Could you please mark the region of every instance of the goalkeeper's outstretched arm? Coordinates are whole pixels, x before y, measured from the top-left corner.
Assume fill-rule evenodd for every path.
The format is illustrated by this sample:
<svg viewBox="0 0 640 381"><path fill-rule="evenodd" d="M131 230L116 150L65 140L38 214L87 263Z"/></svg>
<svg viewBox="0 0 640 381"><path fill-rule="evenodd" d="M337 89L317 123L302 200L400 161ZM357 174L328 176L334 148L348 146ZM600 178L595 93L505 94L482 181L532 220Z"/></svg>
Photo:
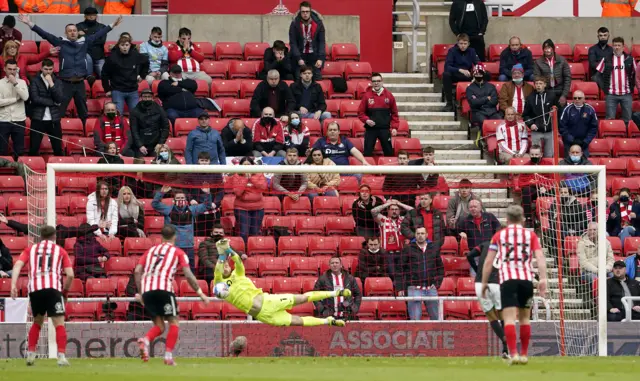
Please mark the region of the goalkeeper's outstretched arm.
<svg viewBox="0 0 640 381"><path fill-rule="evenodd" d="M241 258L239 254L234 251L230 248L231 254L230 252L231 257L234 262L235 266L235 270L236 276L245 276L245 268Z"/></svg>

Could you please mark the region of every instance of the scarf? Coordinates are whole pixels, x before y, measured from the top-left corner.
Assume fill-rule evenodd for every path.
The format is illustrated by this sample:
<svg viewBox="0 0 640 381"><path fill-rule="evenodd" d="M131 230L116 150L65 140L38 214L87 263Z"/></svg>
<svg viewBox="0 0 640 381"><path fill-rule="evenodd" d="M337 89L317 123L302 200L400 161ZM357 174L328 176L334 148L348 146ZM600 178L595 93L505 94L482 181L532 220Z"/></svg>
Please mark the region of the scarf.
<svg viewBox="0 0 640 381"><path fill-rule="evenodd" d="M553 55L550 59L546 59L548 64L550 68L550 87L554 88L555 86L555 79L554 70L555 58Z"/></svg>
<svg viewBox="0 0 640 381"><path fill-rule="evenodd" d="M632 202L628 202L626 206L621 202L619 203L620 211L620 215L622 222L630 222L630 216L629 216L632 210Z"/></svg>
<svg viewBox="0 0 640 381"><path fill-rule="evenodd" d="M139 207L137 207L132 203L126 204L122 203L120 206L119 211L120 218L124 219L128 218L132 218L137 221L139 214Z"/></svg>
<svg viewBox="0 0 640 381"><path fill-rule="evenodd" d="M124 139L124 132L122 127L121 122L120 116L116 116L112 122L104 118L104 138L105 142L116 142L118 146L118 151L120 148L120 144Z"/></svg>
<svg viewBox="0 0 640 381"><path fill-rule="evenodd" d="M301 26L304 43L304 49L303 53L313 53L312 42L314 36L315 36L317 28L317 24L311 18L308 23L309 24L305 24L302 20L301 22Z"/></svg>

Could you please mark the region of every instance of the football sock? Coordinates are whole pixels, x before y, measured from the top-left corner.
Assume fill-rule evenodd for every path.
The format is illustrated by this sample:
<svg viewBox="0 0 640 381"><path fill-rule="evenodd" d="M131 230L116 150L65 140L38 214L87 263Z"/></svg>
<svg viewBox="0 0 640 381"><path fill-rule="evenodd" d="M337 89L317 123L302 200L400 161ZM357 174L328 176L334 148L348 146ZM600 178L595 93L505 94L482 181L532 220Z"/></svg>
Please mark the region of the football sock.
<svg viewBox="0 0 640 381"><path fill-rule="evenodd" d="M304 294L304 295L308 297L308 302L313 302L322 300L333 297L336 297L336 291L311 291Z"/></svg>
<svg viewBox="0 0 640 381"><path fill-rule="evenodd" d="M34 323L31 327L28 334L28 351L33 352L35 352L39 337L41 329L40 325Z"/></svg>
<svg viewBox="0 0 640 381"><path fill-rule="evenodd" d="M508 324L510 325L505 325L504 329L505 337L509 351L509 353L512 357L518 353L517 350L516 332L515 325L513 324Z"/></svg>
<svg viewBox="0 0 640 381"><path fill-rule="evenodd" d="M67 333L64 325L61 325L56 327L56 340L58 353L63 354L67 353L66 352L67 337Z"/></svg>
<svg viewBox="0 0 640 381"><path fill-rule="evenodd" d="M155 325L146 333L145 337L148 341L150 343L162 333L160 327L159 327Z"/></svg>
<svg viewBox="0 0 640 381"><path fill-rule="evenodd" d="M505 338L505 334L502 326L500 321L496 320L490 322L490 325L492 329L496 335L501 341L503 344L503 346L506 345Z"/></svg>
<svg viewBox="0 0 640 381"><path fill-rule="evenodd" d="M520 325L520 331L521 351L521 355L524 356L528 356L528 352L530 339L531 335L531 326L529 325Z"/></svg>
<svg viewBox="0 0 640 381"><path fill-rule="evenodd" d="M166 341L166 351L168 352L172 352L175 346L178 339L179 333L179 326L175 325L170 325L169 328Z"/></svg>
<svg viewBox="0 0 640 381"><path fill-rule="evenodd" d="M303 322L303 326L308 326L306 327L315 326L328 325L328 319L324 319L308 316L303 316L301 318Z"/></svg>

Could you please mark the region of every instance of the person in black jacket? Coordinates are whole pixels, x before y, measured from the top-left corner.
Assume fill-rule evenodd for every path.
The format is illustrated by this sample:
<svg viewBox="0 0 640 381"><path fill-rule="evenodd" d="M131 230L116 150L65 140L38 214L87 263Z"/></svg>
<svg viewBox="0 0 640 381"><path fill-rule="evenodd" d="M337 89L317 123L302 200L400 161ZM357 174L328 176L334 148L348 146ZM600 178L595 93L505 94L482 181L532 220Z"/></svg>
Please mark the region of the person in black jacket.
<svg viewBox="0 0 640 381"><path fill-rule="evenodd" d="M381 250L380 239L377 237L373 236L367 238L364 248L360 252L358 256L358 265L355 273L361 280L364 284L366 277L390 277L395 280L395 275L391 268L388 267L388 263L391 262L391 259L395 260L395 258L389 258L389 253L382 249Z"/></svg>
<svg viewBox="0 0 640 381"><path fill-rule="evenodd" d="M299 9L290 25L289 32L289 40L294 69L294 75L299 76L298 67L305 65L313 67L314 72L313 76L316 81L322 79L321 74L321 70L324 66L326 59L326 52L325 29L322 17L317 11L312 10L311 3L307 1L302 1L300 5Z"/></svg>
<svg viewBox="0 0 640 381"><path fill-rule="evenodd" d="M613 49L608 43L610 35L608 28L602 27L597 30L598 43L590 47L588 51L589 75L592 80L595 80L594 76L598 72L597 68L602 59L609 58L613 55Z"/></svg>
<svg viewBox="0 0 640 381"><path fill-rule="evenodd" d="M511 81L512 79L512 69L514 65L521 64L524 71L524 80L529 81L533 80L533 60L531 51L528 49L523 47L519 37L513 36L509 41L509 49L504 49L500 55L500 65L499 70L500 74L498 80L502 82Z"/></svg>
<svg viewBox="0 0 640 381"><path fill-rule="evenodd" d="M29 88L30 110L31 123L30 132L30 143L29 156L38 156L40 147L44 134L51 135L49 137L55 156L64 156L64 152L62 148L61 111L59 107L63 99L63 87L62 83L54 74L54 63L49 59L43 59L40 75L33 76Z"/></svg>
<svg viewBox="0 0 640 381"><path fill-rule="evenodd" d="M12 274L13 264L13 259L10 252L9 248L2 242L2 239L0 239L0 278L10 278Z"/></svg>
<svg viewBox="0 0 640 381"><path fill-rule="evenodd" d="M319 120L321 124L326 119L331 117L331 113L326 111L327 108L323 90L319 83L313 81L313 69L309 66L303 66L300 70L300 79L290 86L291 91L295 100L294 110L297 110L298 114L301 118L306 118Z"/></svg>
<svg viewBox="0 0 640 381"><path fill-rule="evenodd" d="M613 277L607 280L607 321L620 321L625 318L626 312L621 299L625 296L640 296L640 283L634 279L627 276L626 271L626 266L625 261L619 260L613 264ZM640 302L634 300L631 314L633 320L640 320ZM624 282L626 287L622 286Z"/></svg>
<svg viewBox="0 0 640 381"><path fill-rule="evenodd" d="M284 42L280 40L275 40L272 48L267 48L264 53L264 67L258 78L265 80L267 77L267 73L271 70L276 70L279 72L281 80L294 80L294 72L292 59L289 50Z"/></svg>
<svg viewBox="0 0 640 381"><path fill-rule="evenodd" d="M155 151L168 139L170 132L169 121L166 113L162 107L153 101L153 94L151 90L146 89L141 92L141 100L130 113L130 126L132 142L131 147L136 157L149 156L155 156Z"/></svg>
<svg viewBox="0 0 640 381"><path fill-rule="evenodd" d="M178 65L173 65L169 72L170 79L161 81L158 86L158 95L170 121L174 124L177 118L198 118L204 111L198 105L195 95L197 88L197 84L195 80L182 77L182 68Z"/></svg>
<svg viewBox="0 0 640 381"><path fill-rule="evenodd" d="M221 136L227 157L234 156L243 157L252 155L253 148L252 139L252 130L245 125L242 119L236 118L232 118L228 123L221 131Z"/></svg>
<svg viewBox="0 0 640 381"><path fill-rule="evenodd" d="M103 221L98 225L91 225L83 224L78 227L66 226L60 224L56 225L56 245L64 246L66 238L72 238L87 235L85 234L91 233L99 229L103 229L106 225ZM8 227L14 230L19 234L28 235L29 229L29 225L14 220L8 219L4 215L0 213L0 223L4 224Z"/></svg>
<svg viewBox="0 0 640 381"><path fill-rule="evenodd" d="M87 64L89 74L94 73L97 78L100 78L105 61L104 46L106 42L106 35L103 36L93 41L88 50L87 56L89 57ZM97 9L93 7L89 7L84 10L84 15L85 21L76 24L79 36L84 37L93 35L107 26L97 21L98 13Z"/></svg>
<svg viewBox="0 0 640 381"><path fill-rule="evenodd" d="M261 117L262 111L265 107L270 107L274 110L275 116L280 118L284 123L288 122L288 114L293 111L296 104L295 100L289 87L286 83L280 80L280 76L277 70L272 70L268 72L267 79L263 81L256 87L251 100L250 107L251 117L257 118Z"/></svg>
<svg viewBox="0 0 640 381"><path fill-rule="evenodd" d="M554 151L553 126L552 121L556 116L551 114L552 108L556 103L555 92L546 90L546 79L542 77L536 77L534 83L535 87L535 91L526 98L523 113L523 119L532 132L532 144L540 144L544 140L544 157L553 157Z"/></svg>
<svg viewBox="0 0 640 381"><path fill-rule="evenodd" d="M362 184L359 188L358 198L352 202L352 216L354 217L356 226L356 235L364 237L378 236L379 231L377 221L373 216L371 210L376 207L385 204L380 197L371 195L371 187L366 184Z"/></svg>
<svg viewBox="0 0 640 381"><path fill-rule="evenodd" d="M346 320L357 320L357 314L359 310L362 298L362 293L354 277L346 271L343 271L341 259L339 256L335 256L330 259L329 264L330 269L319 277L314 287L314 291L333 291L339 289L348 289L352 291L352 296L347 298L343 297L330 298L314 302L317 316L322 317L332 316ZM334 305L337 299L338 306Z"/></svg>
<svg viewBox="0 0 640 381"><path fill-rule="evenodd" d="M132 48L131 39L126 36L122 36L118 41L117 47L113 49L102 70L102 83L107 97L111 97L121 115L124 115L124 104L127 103L129 110L133 110L137 104L139 99L138 94L138 83L144 79L148 71L148 58L139 53L136 48Z"/></svg>
<svg viewBox="0 0 640 381"><path fill-rule="evenodd" d="M485 62L485 45L484 36L486 32L488 24L488 17L486 7L482 0L454 0L452 4L449 16L449 24L453 33L457 36L463 33L467 34L470 38L470 45L476 52L481 61Z"/></svg>
<svg viewBox="0 0 640 381"><path fill-rule="evenodd" d="M458 221L457 230L462 239L467 239L468 247L475 247L484 242L490 241L494 234L501 229L501 225L495 215L491 213L483 211L481 200L469 200L469 214L465 218Z"/></svg>
<svg viewBox="0 0 640 381"><path fill-rule="evenodd" d="M471 122L481 128L484 121L492 119L503 119L497 109L498 101L498 96L496 87L491 83L485 81L485 71L483 65L475 65L473 72L473 80L466 90L466 98L469 103L471 110Z"/></svg>

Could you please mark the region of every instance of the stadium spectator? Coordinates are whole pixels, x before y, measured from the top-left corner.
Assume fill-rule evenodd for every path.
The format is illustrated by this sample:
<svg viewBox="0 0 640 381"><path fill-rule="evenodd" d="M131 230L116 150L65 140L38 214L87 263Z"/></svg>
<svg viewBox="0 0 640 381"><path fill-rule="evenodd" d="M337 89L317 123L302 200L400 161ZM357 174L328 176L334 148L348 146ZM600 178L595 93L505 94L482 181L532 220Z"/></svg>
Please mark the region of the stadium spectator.
<svg viewBox="0 0 640 381"><path fill-rule="evenodd" d="M424 192L432 191L437 192L448 193L449 189L445 178L436 173L424 173L420 175L405 175L405 181L416 184L418 189ZM409 166L435 166L435 149L431 146L425 146L422 150L422 159L413 160L409 162Z"/></svg>
<svg viewBox="0 0 640 381"><path fill-rule="evenodd" d="M280 194L290 198L294 201L298 201L301 195L306 191L308 184L308 177L306 173L299 173L296 169L292 168L289 173L278 173L274 174L272 182L272 188ZM301 166L297 149L292 147L286 150L286 156L284 160L280 162L280 165L293 166Z"/></svg>
<svg viewBox="0 0 640 381"><path fill-rule="evenodd" d="M62 83L54 74L54 64L50 59L43 60L41 69L39 75L33 77L29 86L30 112L31 125L30 128L30 143L29 156L38 156L41 143L45 134L49 135L49 139L55 156L64 156L64 152L62 146L62 132L60 120L62 116L58 105L61 103L64 96L62 92Z"/></svg>
<svg viewBox="0 0 640 381"><path fill-rule="evenodd" d="M11 41L22 42L22 34L19 30L15 29L16 21L14 15L6 15L3 20L2 25L0 28L0 51L4 51L4 46L6 42Z"/></svg>
<svg viewBox="0 0 640 381"><path fill-rule="evenodd" d="M307 194L307 196L312 203L315 196L321 196L338 197L337 189L340 184L340 175L336 173L308 173L308 179L307 190L312 191ZM313 148L307 158L305 162L306 165L322 166L334 166L335 164L331 159L327 158L323 151L319 148Z"/></svg>
<svg viewBox="0 0 640 381"><path fill-rule="evenodd" d="M454 35L458 37L462 34L468 35L471 46L478 54L480 61L485 61L485 45L484 36L486 32L489 20L488 17L486 7L482 0L454 0L451 7L449 17L449 24Z"/></svg>
<svg viewBox="0 0 640 381"><path fill-rule="evenodd" d="M340 296L319 301L314 302L315 308L319 317L325 317L332 316L346 320L357 320L357 314L359 310L362 298L362 293L355 278L347 271L343 271L342 262L340 256L334 256L329 261L329 269L325 273L320 275L314 286L314 291L330 291L348 289L352 291L352 296L347 298Z"/></svg>
<svg viewBox="0 0 640 381"><path fill-rule="evenodd" d="M270 107L265 107L262 111L260 119L256 120L252 128L253 156L256 157L285 157L286 153L284 150L284 133L281 122L275 119L274 110Z"/></svg>
<svg viewBox="0 0 640 381"><path fill-rule="evenodd" d="M560 201L560 215L557 217L557 207L555 202L552 203L548 213L549 222L552 224L551 230L554 232L560 230L562 239L569 236L581 236L587 231L588 221L585 208L575 196L571 195L569 187L565 184L561 184L559 189ZM554 241L556 240L555 233L547 235ZM553 248L560 247L554 244Z"/></svg>
<svg viewBox="0 0 640 381"><path fill-rule="evenodd" d="M95 148L101 152L106 152L106 143L115 142L118 148L117 153L126 156L134 156L133 152L130 147L131 133L127 119L123 117L116 107L116 103L108 102L104 104L103 114L95 125L93 133Z"/></svg>
<svg viewBox="0 0 640 381"><path fill-rule="evenodd" d="M631 191L627 188L621 188L618 192L618 199L609 206L609 215L607 219L607 232L609 236L620 238L622 250L624 250L625 240L628 237L633 237L637 235L636 226L637 213L640 213L640 203L634 202L631 198Z"/></svg>
<svg viewBox="0 0 640 381"><path fill-rule="evenodd" d="M146 237L144 230L145 226L144 213L144 208L142 202L138 201L131 188L124 186L119 190L117 199L118 209L118 219L119 223L118 232L118 236L122 239L129 237Z"/></svg>
<svg viewBox="0 0 640 381"><path fill-rule="evenodd" d="M535 91L528 96L525 102L524 111L522 115L527 126L531 130L532 144L544 145L544 157L553 158L554 150L553 127L552 120L557 116L551 113L552 109L556 103L555 93L546 89L546 80L542 77L536 77L534 81Z"/></svg>
<svg viewBox="0 0 640 381"><path fill-rule="evenodd" d="M482 202L479 200L471 200L469 203L469 213L465 218L458 221L457 230L461 239L466 239L469 248L477 247L482 243L490 241L494 234L501 229L500 223L494 214L483 211Z"/></svg>
<svg viewBox="0 0 640 381"><path fill-rule="evenodd" d="M101 226L101 228L93 232L97 237L103 237L106 233L109 239L115 237L118 231L118 206L116 200L111 197L111 191L108 184L103 181L98 181L96 186L97 190L88 195L86 207L86 219L88 224Z"/></svg>
<svg viewBox="0 0 640 381"><path fill-rule="evenodd" d="M136 49L132 47L130 38L126 37L120 37L117 44L117 48L113 49L106 61L102 70L102 84L106 92L106 96L112 98L120 114L124 114L125 102L129 111L133 110L139 101L138 92L138 83L142 81L147 74L149 65L148 58Z"/></svg>
<svg viewBox="0 0 640 381"><path fill-rule="evenodd" d="M218 258L218 252L215 244L220 240L225 238L225 233L223 225L217 223L212 226L210 235L205 240L201 242L198 249L199 267L199 277L205 279L209 285L214 278L214 271ZM247 260L247 255L238 251L235 247L234 250L240 254L242 260Z"/></svg>
<svg viewBox="0 0 640 381"><path fill-rule="evenodd" d="M143 42L140 46L140 53L147 55L149 60L149 72L146 76L146 80L151 88L154 80L158 80L162 79L163 75L168 72L169 67L168 50L162 43L162 39L163 33L161 28L156 26L152 28L148 41ZM168 77L168 73L167 75L164 77Z"/></svg>
<svg viewBox="0 0 640 381"><path fill-rule="evenodd" d="M629 269L625 261L619 260L613 264L613 277L607 280L607 321L614 321L618 322L625 319L626 311L622 302L622 297L640 296L640 283L632 276L628 275ZM632 302L633 306L631 312L632 320L640 320L640 302L636 300ZM633 265L635 272L635 262Z"/></svg>
<svg viewBox="0 0 640 381"><path fill-rule="evenodd" d="M345 137L340 137L340 127L337 121L331 121L327 127L327 136L319 138L314 144L312 148L318 148L323 151L325 157L329 158L337 165L349 165L349 156L353 156L365 166L369 165L365 158L359 150L355 148L349 139Z"/></svg>
<svg viewBox="0 0 640 381"><path fill-rule="evenodd" d="M95 77L100 78L105 61L104 46L106 42L106 33L99 38L94 40L89 47L87 56L88 60L87 65L89 75L95 75ZM85 37L91 36L107 26L97 21L98 15L98 10L93 7L87 7L84 11L84 21L77 24L78 36Z"/></svg>
<svg viewBox="0 0 640 381"><path fill-rule="evenodd" d="M196 217L211 209L212 207L212 202L209 188L202 188L202 192L209 194L208 198L205 202L195 205L190 205L185 192L180 190L175 190L173 199L174 203L171 205L162 204L162 199L166 193L172 190L172 186L164 185L160 190L156 192L151 205L154 210L164 217L165 225L169 224L174 226L177 232L177 237L175 245L187 254L192 272L195 272L194 249L194 227Z"/></svg>
<svg viewBox="0 0 640 381"><path fill-rule="evenodd" d="M115 1L109 0L95 0L96 5L103 7L104 14L111 14L124 15L124 14L128 15L132 14L133 9L135 6L135 0L119 0Z"/></svg>
<svg viewBox="0 0 640 381"><path fill-rule="evenodd" d="M587 219L588 217L589 222L598 222L597 201L598 199L597 188L592 190L591 189L589 201L586 207ZM607 201L606 207L608 208L608 203Z"/></svg>
<svg viewBox="0 0 640 381"><path fill-rule="evenodd" d="M165 143L170 134L170 130L169 121L165 111L153 99L153 94L151 90L146 89L141 92L141 99L138 103L135 108L130 111L130 118L129 116L132 142L132 149L136 157L153 156L156 148Z"/></svg>
<svg viewBox="0 0 640 381"><path fill-rule="evenodd" d="M219 219L220 205L224 196L223 179L221 174L215 173L195 173L186 174L183 178L185 183L200 184L208 184L212 189L207 194L198 188L194 188L188 189L185 193L191 205L195 205L208 202L211 192L213 195L211 209L196 217L195 230L195 236L205 236L213 227L213 223ZM211 155L207 151L202 151L197 156L197 162L193 164L205 166L211 165Z"/></svg>
<svg viewBox="0 0 640 381"><path fill-rule="evenodd" d="M513 107L518 115L522 115L524 110L527 97L534 92L534 87L530 84L524 81L523 72L523 68L521 64L515 64L512 69L512 80L509 82L505 82L502 87L499 94L499 107L502 113L506 113L506 108Z"/></svg>
<svg viewBox="0 0 640 381"><path fill-rule="evenodd" d="M399 268L400 252L404 244L405 238L402 234L401 230L405 217L401 216L401 208L406 212L410 212L415 209L408 205L402 203L397 200L391 199L385 203L371 209L371 215L379 226L379 231L382 242L382 246L386 254L384 257L389 276L395 279L396 268ZM384 216L381 212L386 208L388 215ZM377 243L378 247L381 244Z"/></svg>
<svg viewBox="0 0 640 381"><path fill-rule="evenodd" d="M204 55L200 52L200 48L192 43L191 38L191 30L183 27L179 29L178 33L179 37L175 44L169 45L168 52L169 63L173 66L177 64L181 69L183 79L200 80L205 80L209 86L212 81L211 77L203 71L201 71L201 64L205 59ZM163 74L163 79L168 79L169 75Z"/></svg>
<svg viewBox="0 0 640 381"><path fill-rule="evenodd" d="M433 195L430 193L423 193L418 198L418 203L415 209L409 210L405 216L402 222L400 231L405 240L403 244L408 245L411 241L415 239L415 232L417 228L423 226L427 231L427 235L437 248L441 247L443 243L445 235L445 228L446 224L443 216L441 212L433 207Z"/></svg>
<svg viewBox="0 0 640 381"><path fill-rule="evenodd" d="M453 99L454 84L460 82L468 82L473 79L472 70L480 61L474 48L469 47L469 36L463 33L458 35L456 45L449 49L445 62L444 72L442 76L442 89L446 103L443 109L444 112L450 112L454 111L453 104Z"/></svg>
<svg viewBox="0 0 640 381"><path fill-rule="evenodd" d="M0 278L11 278L12 274L13 263L13 259L10 253L10 251L0 238Z"/></svg>
<svg viewBox="0 0 640 381"><path fill-rule="evenodd" d="M393 280L395 274L391 271L387 271L387 267L386 262L390 261L390 256L400 254L391 254L382 249L381 250L380 240L378 237L372 236L367 238L365 243L366 245L360 252L358 256L358 263L355 275L364 283L367 277L385 277L390 276Z"/></svg>
<svg viewBox="0 0 640 381"><path fill-rule="evenodd" d="M84 80L89 78L90 74L87 70L87 62L86 57L89 49L95 41L100 39L116 27L122 22L122 16L120 16L110 25L97 31L95 34L79 38L77 26L69 23L65 28L65 34L66 38L59 38L45 31L31 21L28 15L21 14L18 19L27 25L42 38L46 40L55 47L60 47L59 58L61 62L64 62L59 73L59 77L62 81L64 85L63 94L66 96L60 106L62 115L66 112L69 103L73 97L76 109L81 120L85 125L88 113L86 102L86 92Z"/></svg>
<svg viewBox="0 0 640 381"><path fill-rule="evenodd" d="M596 222L589 222L587 230L580 238L577 245L577 252L581 270L580 274L583 281L591 284L598 276L598 230ZM608 239L605 240L606 250L606 270L607 274L611 273L613 268L614 258L612 247Z"/></svg>
<svg viewBox="0 0 640 381"><path fill-rule="evenodd" d="M385 204L380 197L371 195L371 187L365 183L359 186L358 198L352 203L352 214L355 220L356 228L356 235L364 237L377 236L379 231L376 221L372 215L372 209L376 207Z"/></svg>
<svg viewBox="0 0 640 381"><path fill-rule="evenodd" d="M295 148L298 153L305 154L309 147L310 133L309 128L305 125L300 122L302 122L298 113L293 111L289 116L289 120L287 125L283 127L284 138L285 142L285 148Z"/></svg>
<svg viewBox="0 0 640 381"><path fill-rule="evenodd" d="M309 66L302 66L300 69L300 77L296 82L292 83L290 87L295 103L294 108L301 118L311 119L312 118L320 121L321 125L326 118L331 118L331 113L325 110L327 108L323 89L319 83L313 81L313 69Z"/></svg>
<svg viewBox="0 0 640 381"><path fill-rule="evenodd" d="M393 156L393 148L391 142L391 137L396 137L399 124L398 110L394 96L389 90L383 87L383 82L381 74L373 72L371 81L373 85L368 87L362 95L357 117L365 124L364 151L364 156L372 156L376 141L379 140L383 151L383 156Z"/></svg>
<svg viewBox="0 0 640 381"><path fill-rule="evenodd" d="M597 135L599 124L595 109L585 101L584 93L577 89L573 94L573 103L569 104L562 112L560 119L559 127L565 149L565 154L568 152L571 145L576 144L580 146L586 157L589 156L588 146Z"/></svg>
<svg viewBox="0 0 640 381"><path fill-rule="evenodd" d="M245 125L243 120L239 118L232 118L225 127L221 130L221 137L225 150L225 155L231 157L235 156L238 157L249 156L253 154L252 130Z"/></svg>
<svg viewBox="0 0 640 381"><path fill-rule="evenodd" d="M45 11L41 10L42 13L49 14L80 14L80 7L77 0L68 0L66 1L55 2L51 2L43 1L46 7Z"/></svg>
<svg viewBox="0 0 640 381"><path fill-rule="evenodd" d="M166 110L168 118L174 125L177 118L196 118L203 113L203 109L199 105L195 96L197 88L197 83L192 79L183 76L182 68L178 65L173 65L169 72L169 78L161 81L158 86L158 96L162 103L163 107Z"/></svg>
<svg viewBox="0 0 640 381"><path fill-rule="evenodd" d="M252 117L259 117L265 108L270 108L274 110L274 115L286 123L288 120L287 115L294 110L296 103L291 90L285 82L280 80L280 76L277 70L272 70L268 72L266 80L262 81L256 88L253 94L250 105L250 112Z"/></svg>
<svg viewBox="0 0 640 381"><path fill-rule="evenodd" d="M513 107L507 107L505 110L505 122L498 126L496 133L499 153L497 159L499 163L508 165L512 158L528 157L527 153L529 144L528 139L528 130L525 123L517 119L516 109Z"/></svg>
<svg viewBox="0 0 640 381"><path fill-rule="evenodd" d="M226 164L226 156L224 146L220 135L218 131L210 127L209 123L210 119L208 113L204 112L198 116L198 126L188 134L185 152L186 164L196 164L199 152L209 152L211 164L218 165L222 165Z"/></svg>
<svg viewBox="0 0 640 381"><path fill-rule="evenodd" d="M180 163L175 156L173 152L166 143L164 144L160 144L158 148L158 145L155 150L156 156L152 162L154 164L180 164Z"/></svg>
<svg viewBox="0 0 640 381"><path fill-rule="evenodd" d="M633 17L633 12L639 0L600 0L602 7L602 17Z"/></svg>
<svg viewBox="0 0 640 381"><path fill-rule="evenodd" d="M514 203L522 205L524 211L525 221L525 227L533 227L535 220L533 210L537 200L539 192L541 194L547 193L545 188L538 186L538 182L534 174L521 174L517 176L516 188L514 194ZM529 165L540 165L543 156L541 146L538 144L533 144L529 151ZM518 195L522 196L520 200L516 200ZM520 189L520 194L516 191Z"/></svg>
<svg viewBox="0 0 640 381"><path fill-rule="evenodd" d="M401 290L407 290L407 296L412 297L437 297L440 286L444 278L444 264L439 252L439 248L431 241L427 238L427 232L425 227L418 227L415 231L415 241L405 246L402 250L401 257L402 267L401 274L404 274ZM409 301L408 306L409 320L421 320L422 316L422 302L418 301ZM439 320L439 310L438 301L424 301L430 320ZM400 295L404 295L404 291L400 291Z"/></svg>
<svg viewBox="0 0 640 381"><path fill-rule="evenodd" d="M22 79L26 81L30 78L27 77L27 66L39 63L53 54L57 54L60 48L52 48L49 50L44 50L40 53L36 55L31 55L19 54L19 50L21 46L19 41L7 41L2 52L2 56L0 60L0 66L4 66L5 62L12 59L16 61L18 65L18 76ZM5 76L4 71L1 77Z"/></svg>
<svg viewBox="0 0 640 381"><path fill-rule="evenodd" d="M471 191L472 185L471 181L465 178L460 180L459 185L459 191L454 196L449 199L446 216L447 216L447 226L451 229L455 229L459 220L463 220L469 213L469 202L472 200L481 200Z"/></svg>
<svg viewBox="0 0 640 381"><path fill-rule="evenodd" d="M543 51L543 56L537 59L534 63L534 76L546 78L549 85L548 89L554 92L559 105L562 109L566 106L568 97L571 87L571 72L570 67L565 58L555 53L555 45L551 39L547 39L542 45Z"/></svg>
<svg viewBox="0 0 640 381"><path fill-rule="evenodd" d="M523 46L519 37L513 36L509 41L509 49L505 49L501 52L500 57L499 75L498 80L502 82L512 81L512 68L519 63L523 68L523 77L525 81L533 81L533 60L531 51L527 48Z"/></svg>
<svg viewBox="0 0 640 381"><path fill-rule="evenodd" d="M602 78L597 78L601 73L597 70L598 66L603 59L613 55L613 48L608 43L610 35L608 28L604 27L600 27L597 32L598 39L598 43L590 47L588 51L589 75L591 79L599 84L602 89Z"/></svg>
<svg viewBox="0 0 640 381"><path fill-rule="evenodd" d="M382 189L387 198L393 198L403 203L411 205L415 204L414 200L415 198L411 191L417 187L413 181L407 181L407 174L398 174L390 173L385 176ZM409 155L407 151L403 150L399 150L397 156L397 164L395 165L404 166L409 165Z"/></svg>
<svg viewBox="0 0 640 381"><path fill-rule="evenodd" d="M234 213L236 221L236 228L246 245L249 236L254 236L259 234L264 214L263 194L267 189L267 182L263 173L236 173L229 179L230 187L235 195L234 206ZM256 165L252 157L244 157L240 160L239 165Z"/></svg>
<svg viewBox="0 0 640 381"><path fill-rule="evenodd" d="M305 65L313 68L313 76L316 81L322 79L321 74L321 70L324 66L326 59L325 42L325 29L322 16L316 11L312 10L311 3L307 1L302 1L300 5L299 9L289 27L289 42L291 49L291 56L293 60L294 71L294 75L299 76L299 68Z"/></svg>
<svg viewBox="0 0 640 381"><path fill-rule="evenodd" d="M18 9L19 13L44 13L47 7L43 0L13 0Z"/></svg>
<svg viewBox="0 0 640 381"><path fill-rule="evenodd" d="M75 270L77 278L85 282L89 278L108 278L104 268L104 264L110 257L107 249L97 240L96 236L89 231L86 234L78 236L74 245L73 250L75 257ZM90 225L86 223L82 223L79 228L82 229L88 229Z"/></svg>
<svg viewBox="0 0 640 381"><path fill-rule="evenodd" d="M105 227L105 222L103 221L98 225L90 225L85 229L78 226L65 226L60 224L56 225L56 244L63 246L67 238L71 238L78 237L85 234L94 232L94 231ZM29 235L29 225L26 223L22 223L16 220L8 219L0 212L0 223L4 224L9 228L14 229L18 234Z"/></svg>
<svg viewBox="0 0 640 381"><path fill-rule="evenodd" d="M25 81L18 77L18 66L16 60L10 59L4 63L5 78L0 79L0 156L8 156L9 138L13 141L13 152L15 157L23 156L26 124L26 117L25 102L29 97L29 90Z"/></svg>
<svg viewBox="0 0 640 381"><path fill-rule="evenodd" d="M613 54L602 59L596 70L602 73L602 86L601 90L606 94L605 100L606 104L606 119L616 119L617 106L620 105L622 112L622 117L626 125L631 120L632 112L633 93L635 84L635 64L632 56L624 53L625 47L625 43L623 37L617 37L613 39Z"/></svg>
<svg viewBox="0 0 640 381"><path fill-rule="evenodd" d="M259 77L262 81L267 79L267 73L272 70L276 70L279 72L281 80L294 80L294 76L293 61L288 48L284 42L280 40L275 40L272 47L265 49L263 61L264 69L260 72Z"/></svg>
<svg viewBox="0 0 640 381"><path fill-rule="evenodd" d="M501 116L497 109L498 101L498 96L496 87L491 83L485 81L485 69L483 65L475 65L473 71L473 80L466 90L466 98L469 103L471 110L471 122L476 125L481 129L484 120L495 119L501 119Z"/></svg>
<svg viewBox="0 0 640 381"><path fill-rule="evenodd" d="M595 179L590 175L575 173L571 173L564 176L565 182L573 194L583 197L590 193L590 189L595 189ZM593 165L591 161L584 154L580 145L575 143L570 146L568 155L559 162L559 165Z"/></svg>

